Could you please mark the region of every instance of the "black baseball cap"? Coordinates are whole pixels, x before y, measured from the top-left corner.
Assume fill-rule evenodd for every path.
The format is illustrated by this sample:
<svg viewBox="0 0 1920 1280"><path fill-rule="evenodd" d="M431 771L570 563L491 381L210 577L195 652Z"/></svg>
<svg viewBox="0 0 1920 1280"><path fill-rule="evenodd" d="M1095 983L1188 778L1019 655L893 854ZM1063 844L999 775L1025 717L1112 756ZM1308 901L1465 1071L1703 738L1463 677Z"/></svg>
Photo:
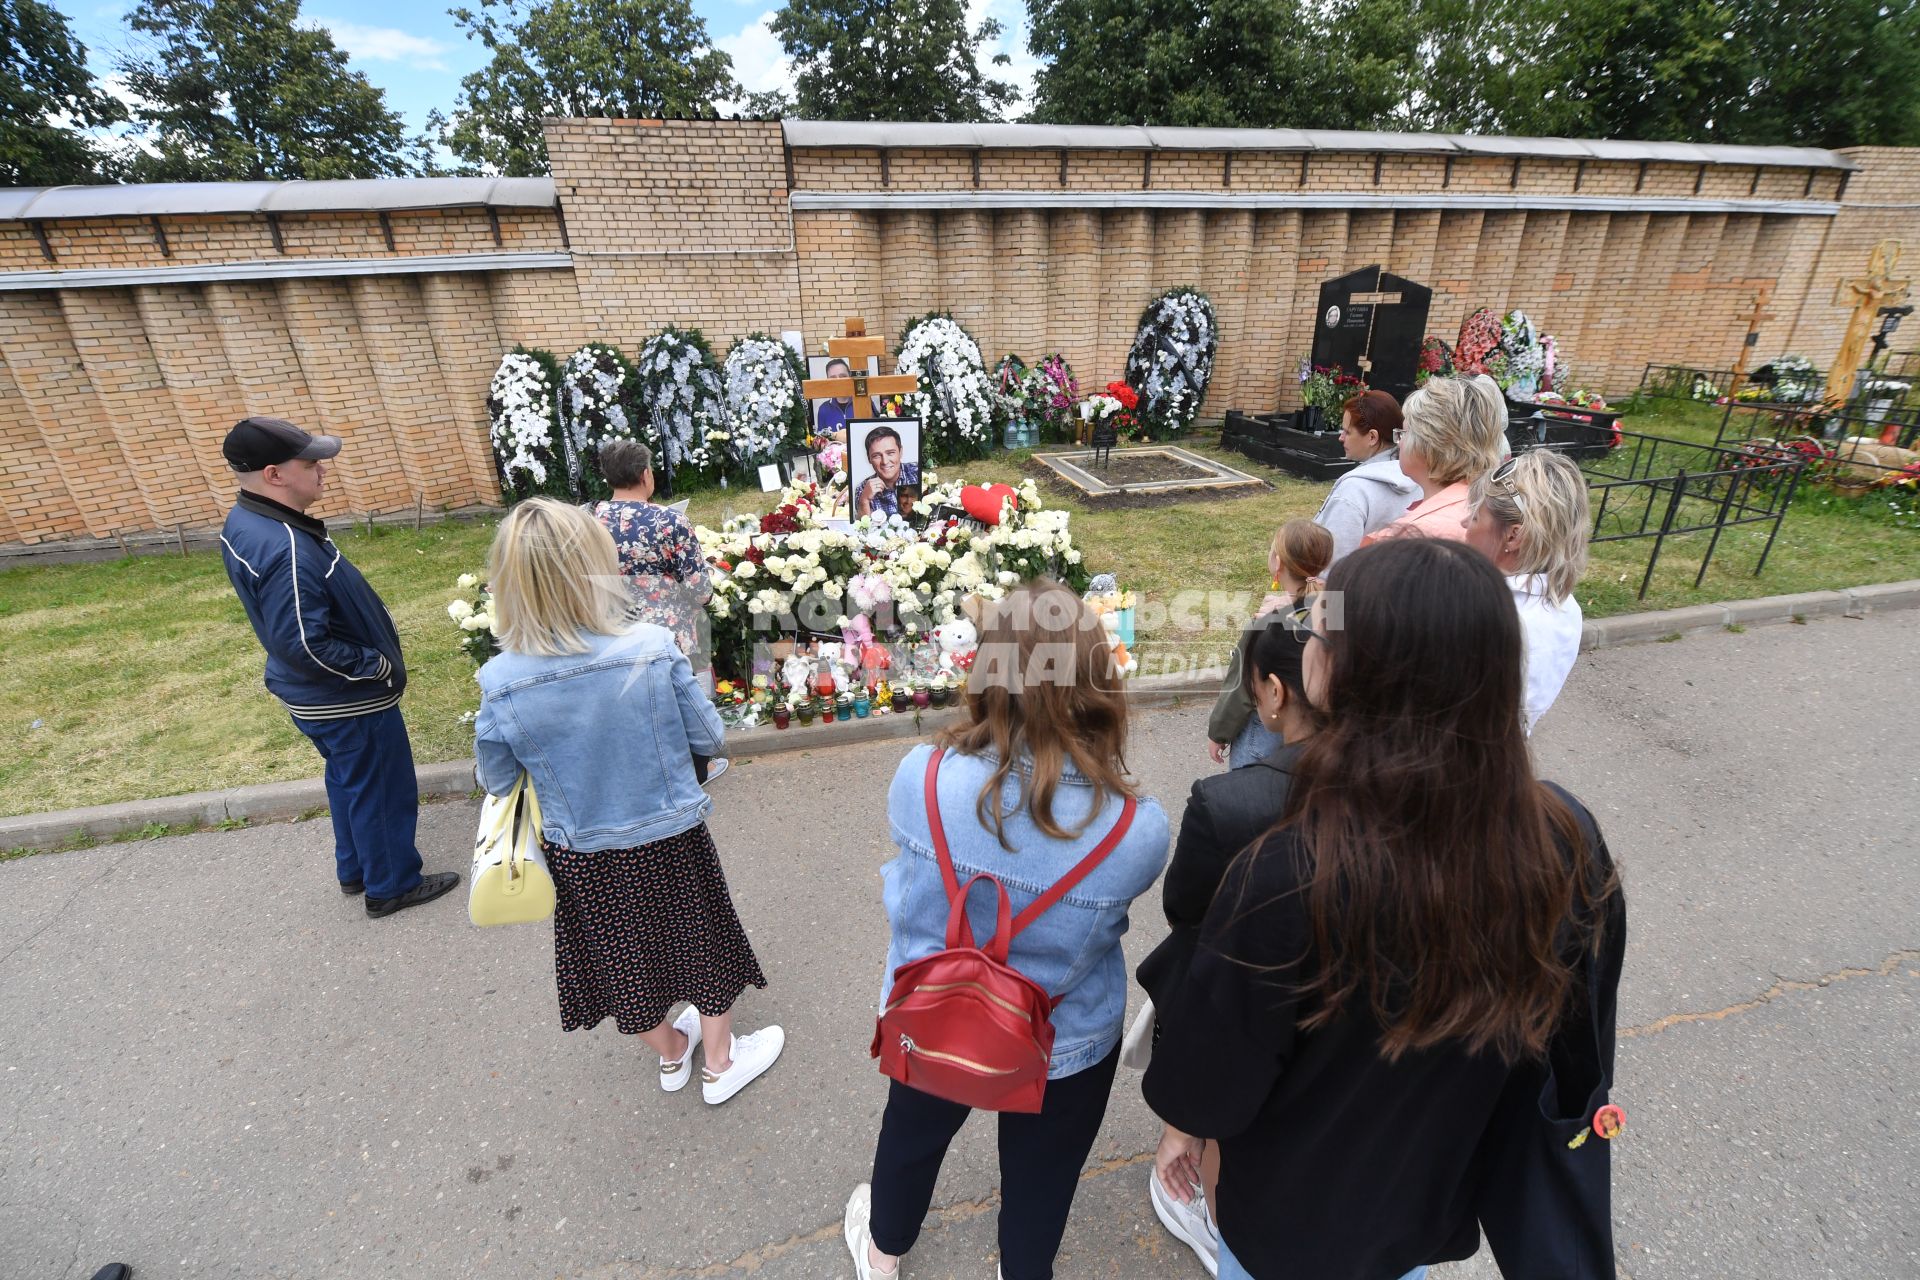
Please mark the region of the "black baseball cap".
<svg viewBox="0 0 1920 1280"><path fill-rule="evenodd" d="M257 416L240 420L227 434L222 446L223 456L235 472L254 472L293 460L322 460L332 458L340 452L342 441L337 437L311 434L288 421L271 417Z"/></svg>

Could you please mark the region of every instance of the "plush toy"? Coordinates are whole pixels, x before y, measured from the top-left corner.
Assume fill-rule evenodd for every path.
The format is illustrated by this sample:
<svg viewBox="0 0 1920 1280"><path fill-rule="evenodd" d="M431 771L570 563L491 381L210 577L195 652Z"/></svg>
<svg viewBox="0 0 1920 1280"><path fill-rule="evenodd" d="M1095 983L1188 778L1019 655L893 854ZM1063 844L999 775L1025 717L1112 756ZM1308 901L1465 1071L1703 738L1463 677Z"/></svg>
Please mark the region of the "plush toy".
<svg viewBox="0 0 1920 1280"><path fill-rule="evenodd" d="M841 630L842 643L850 660L859 657L873 640L873 632L871 620L864 614L855 614Z"/></svg>
<svg viewBox="0 0 1920 1280"><path fill-rule="evenodd" d="M935 629L935 638L940 650L938 665L942 674L953 675L966 671L970 666L977 646L978 629L971 620L963 616L941 625Z"/></svg>
<svg viewBox="0 0 1920 1280"><path fill-rule="evenodd" d="M821 642L818 647L818 656L832 676L837 690L848 690L851 686L850 672L842 643L833 642Z"/></svg>
<svg viewBox="0 0 1920 1280"><path fill-rule="evenodd" d="M1005 484L997 484L989 486L968 486L961 488L960 499L962 509L971 517L985 525L997 525L1001 523L1002 512L1009 502L1014 510L1018 510L1019 502L1015 489Z"/></svg>
<svg viewBox="0 0 1920 1280"><path fill-rule="evenodd" d="M861 650L860 661L862 669L868 681L878 680L884 685L884 674L892 668L892 658L887 648L883 645L869 641Z"/></svg>
<svg viewBox="0 0 1920 1280"><path fill-rule="evenodd" d="M783 684L787 689L792 700L802 703L811 696L810 684L814 671L813 663L800 654L792 653L784 661L781 671Z"/></svg>

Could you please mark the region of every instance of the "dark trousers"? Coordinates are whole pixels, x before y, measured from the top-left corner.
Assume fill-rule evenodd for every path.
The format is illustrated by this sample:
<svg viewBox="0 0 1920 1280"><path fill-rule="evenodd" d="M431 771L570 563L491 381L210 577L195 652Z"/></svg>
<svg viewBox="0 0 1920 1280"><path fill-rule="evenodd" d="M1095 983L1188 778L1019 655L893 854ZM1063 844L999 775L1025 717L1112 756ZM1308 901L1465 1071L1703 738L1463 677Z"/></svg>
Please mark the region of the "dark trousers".
<svg viewBox="0 0 1920 1280"><path fill-rule="evenodd" d="M1118 1046L1103 1061L1084 1071L1048 1082L1040 1114L999 1113L998 1124L1001 1205L997 1227L1004 1280L1050 1280L1082 1169L1104 1117L1119 1060ZM941 1099L893 1081L876 1150L872 1180L871 1230L874 1243L884 1253L900 1255L912 1249L931 1202L937 1177L950 1142L971 1113L971 1108Z"/></svg>
<svg viewBox="0 0 1920 1280"><path fill-rule="evenodd" d="M294 725L312 741L326 762L325 781L336 845L337 878L343 883L363 881L369 898L390 898L402 895L420 883L422 862L415 843L418 812L418 789L410 744L400 709L396 707L373 714L319 722L294 718Z"/></svg>

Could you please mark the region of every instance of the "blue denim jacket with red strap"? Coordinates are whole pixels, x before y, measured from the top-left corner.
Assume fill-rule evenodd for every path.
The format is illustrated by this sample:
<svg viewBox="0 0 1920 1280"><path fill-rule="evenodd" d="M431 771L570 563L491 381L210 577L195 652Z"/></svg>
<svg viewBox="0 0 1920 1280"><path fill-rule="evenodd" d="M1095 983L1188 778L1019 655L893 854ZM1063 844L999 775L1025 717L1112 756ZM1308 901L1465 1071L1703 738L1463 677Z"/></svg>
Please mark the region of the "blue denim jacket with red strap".
<svg viewBox="0 0 1920 1280"><path fill-rule="evenodd" d="M1122 945L1132 901L1156 882L1168 856L1170 829L1164 809L1152 798L1140 797L1130 829L1110 855L1012 941L1008 963L1060 1000L1050 1019L1056 1035L1048 1075L1053 1080L1088 1069L1112 1051L1122 1035L1129 985ZM1016 808L1031 765L1017 762L999 795L1010 853L978 818L977 801L997 766L995 758L948 752L939 771L938 790L941 818L958 879L985 871L1005 886L1015 915L1047 890L1103 839L1121 816L1123 797L1108 794L1095 813L1093 784L1068 765L1052 798L1056 823L1075 835L1063 841L1042 833L1026 810ZM933 747L922 744L909 752L896 771L889 792L889 821L899 853L882 867L883 896L892 932L879 1004L884 1008L898 967L943 949L950 907L926 812L925 771ZM995 927L995 901L982 885L968 899L969 918L977 940L984 943Z"/></svg>

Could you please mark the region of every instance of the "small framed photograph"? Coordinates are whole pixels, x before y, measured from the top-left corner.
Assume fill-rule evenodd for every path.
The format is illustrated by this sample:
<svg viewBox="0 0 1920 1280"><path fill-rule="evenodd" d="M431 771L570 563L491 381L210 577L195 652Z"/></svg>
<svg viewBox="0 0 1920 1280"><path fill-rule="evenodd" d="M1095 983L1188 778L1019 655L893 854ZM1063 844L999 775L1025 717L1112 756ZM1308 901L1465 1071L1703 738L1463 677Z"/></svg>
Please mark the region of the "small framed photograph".
<svg viewBox="0 0 1920 1280"><path fill-rule="evenodd" d="M851 423L847 457L853 520L870 515L897 515L911 519L921 497L921 421L914 418L857 419Z"/></svg>
<svg viewBox="0 0 1920 1280"><path fill-rule="evenodd" d="M855 418L853 397L810 401L815 435L828 436L845 429ZM851 362L845 357L816 355L808 358L809 377L813 379L843 378L852 376ZM867 357L866 375L872 377L879 377L879 357ZM878 397L871 397L874 403L873 412L878 413Z"/></svg>
<svg viewBox="0 0 1920 1280"><path fill-rule="evenodd" d="M777 464L766 464L758 467L758 478L760 486L762 492L779 492L783 487L780 468Z"/></svg>

